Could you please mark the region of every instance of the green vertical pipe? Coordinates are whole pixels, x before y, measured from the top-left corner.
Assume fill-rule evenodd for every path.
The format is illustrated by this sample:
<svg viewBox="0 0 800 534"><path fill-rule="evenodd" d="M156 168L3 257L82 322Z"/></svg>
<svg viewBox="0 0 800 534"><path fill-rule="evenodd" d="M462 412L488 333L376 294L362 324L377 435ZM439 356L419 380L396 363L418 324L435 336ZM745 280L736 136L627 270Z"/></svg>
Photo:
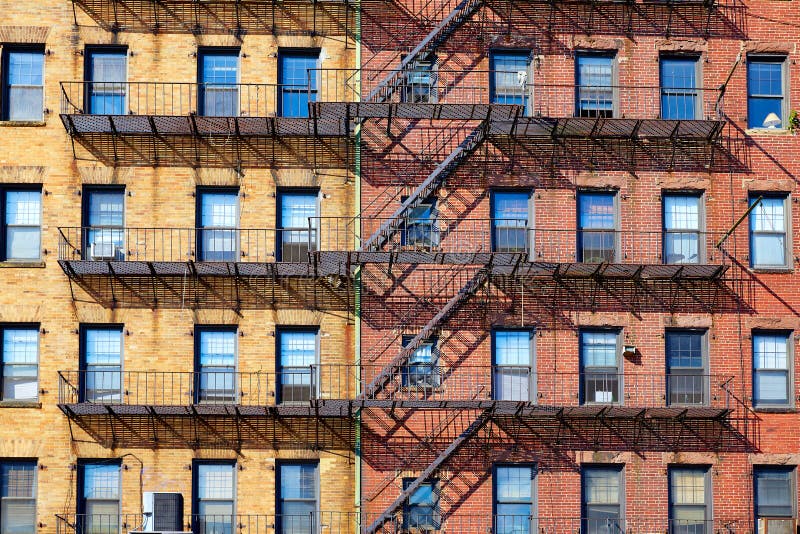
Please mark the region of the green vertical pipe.
<svg viewBox="0 0 800 534"><path fill-rule="evenodd" d="M356 370L356 395L360 394L361 372L361 271L358 266L354 278L355 352ZM362 473L361 454L361 410L355 413L354 423L355 427L354 431L355 437L354 449L355 459L355 508L357 512L361 512ZM354 174L355 216L359 215L361 210L361 125L359 122L354 129L355 152L354 157ZM355 65L358 70L361 66L361 0L356 0L355 27ZM356 78L356 94L359 101L361 96L361 79L360 71ZM358 222L355 245L360 248L361 242L360 218ZM354 534L359 532L360 528L356 522Z"/></svg>

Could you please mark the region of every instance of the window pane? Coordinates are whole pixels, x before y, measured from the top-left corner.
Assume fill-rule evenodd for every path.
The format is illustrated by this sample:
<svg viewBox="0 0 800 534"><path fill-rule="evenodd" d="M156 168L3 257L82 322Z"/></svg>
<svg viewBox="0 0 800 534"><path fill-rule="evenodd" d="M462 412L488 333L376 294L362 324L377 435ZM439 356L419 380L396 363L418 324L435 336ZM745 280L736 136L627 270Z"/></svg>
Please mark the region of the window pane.
<svg viewBox="0 0 800 534"><path fill-rule="evenodd" d="M18 227L14 228L8 227L7 234L6 259L28 259L32 260L40 258L40 236L41 232L39 227Z"/></svg>
<svg viewBox="0 0 800 534"><path fill-rule="evenodd" d="M3 332L3 363L21 363L36 364L38 361L38 337L39 333L38 329L5 329Z"/></svg>
<svg viewBox="0 0 800 534"><path fill-rule="evenodd" d="M755 474L756 480L755 484L757 515L761 517L792 517L794 504L793 486L794 470L790 469L767 469L757 470Z"/></svg>
<svg viewBox="0 0 800 534"><path fill-rule="evenodd" d="M757 232L785 232L786 228L785 221L785 198L779 197L767 197L762 199L758 206L750 214L751 230ZM751 198L751 204L756 200Z"/></svg>
<svg viewBox="0 0 800 534"><path fill-rule="evenodd" d="M227 464L197 464L197 484L198 498L203 499L233 499L233 484L234 466Z"/></svg>
<svg viewBox="0 0 800 534"><path fill-rule="evenodd" d="M89 81L106 83L90 83L89 112L97 114L126 115L126 107L125 103L127 72L127 52L110 52L92 51L90 55Z"/></svg>
<svg viewBox="0 0 800 534"><path fill-rule="evenodd" d="M783 371L757 371L754 380L754 395L757 403L788 404L789 401L787 392L788 388L788 381L787 372Z"/></svg>
<svg viewBox="0 0 800 534"><path fill-rule="evenodd" d="M40 51L12 51L8 52L8 100L7 119L14 121L41 121L43 114L43 64L44 54Z"/></svg>
<svg viewBox="0 0 800 534"><path fill-rule="evenodd" d="M784 102L783 59L771 61L760 61L756 59L749 59L747 65L748 99L748 126L752 128L782 128L785 120L783 113ZM764 124L771 113L775 114L781 122L780 124Z"/></svg>
<svg viewBox="0 0 800 534"><path fill-rule="evenodd" d="M674 120L692 120L696 118L698 99L696 75L697 58L661 58L660 62L662 95L661 100L662 118Z"/></svg>
<svg viewBox="0 0 800 534"><path fill-rule="evenodd" d="M706 469L699 469L682 468L670 470L670 478L672 505L705 505L705 491Z"/></svg>
<svg viewBox="0 0 800 534"><path fill-rule="evenodd" d="M216 193L209 193L205 192L201 194L201 225L204 227L216 227L235 228L238 224L238 195L236 192Z"/></svg>
<svg viewBox="0 0 800 534"><path fill-rule="evenodd" d="M208 116L234 116L238 115L239 96L237 83L238 79L238 50L222 53L201 53L200 81L203 85L201 89L203 95L202 102L202 114Z"/></svg>
<svg viewBox="0 0 800 534"><path fill-rule="evenodd" d="M581 352L582 364L584 368L594 367L609 368L617 369L617 333L613 332L581 332Z"/></svg>
<svg viewBox="0 0 800 534"><path fill-rule="evenodd" d="M119 500L120 470L119 464L87 464L83 466L83 495L84 499L94 499L115 500Z"/></svg>
<svg viewBox="0 0 800 534"><path fill-rule="evenodd" d="M495 365L527 366L531 366L531 332L523 330L518 331L495 331Z"/></svg>
<svg viewBox="0 0 800 534"><path fill-rule="evenodd" d="M670 230L700 230L700 197L687 195L666 195L663 197L664 207L664 221L665 229Z"/></svg>
<svg viewBox="0 0 800 534"><path fill-rule="evenodd" d="M306 367L316 364L316 332L299 332L285 331L280 333L280 365L283 367Z"/></svg>
<svg viewBox="0 0 800 534"><path fill-rule="evenodd" d="M504 502L509 502L509 501L530 503L532 499L532 482L534 474L532 468L524 466L521 467L511 466L499 467L496 470L496 500Z"/></svg>
<svg viewBox="0 0 800 534"><path fill-rule="evenodd" d="M615 229L615 218L614 201L615 195L612 193L582 193L578 195L579 217L579 225L581 229Z"/></svg>
<svg viewBox="0 0 800 534"><path fill-rule="evenodd" d="M85 361L87 365L96 365L100 364L111 365L119 365L121 362L121 339L122 333L121 329L87 329L85 332Z"/></svg>
<svg viewBox="0 0 800 534"><path fill-rule="evenodd" d="M773 335L759 334L753 336L754 363L755 369L787 369L788 335Z"/></svg>
<svg viewBox="0 0 800 534"><path fill-rule="evenodd" d="M282 499L316 499L316 464L284 464L280 466L280 490Z"/></svg>
<svg viewBox="0 0 800 534"><path fill-rule="evenodd" d="M6 258L11 259L36 259L40 257L40 237L41 193L37 191L6 191L6 207L5 221L7 228L7 235Z"/></svg>
<svg viewBox="0 0 800 534"><path fill-rule="evenodd" d="M33 534L37 531L36 520L36 511L35 500L31 499L16 499L12 500L4 500L0 501L0 534Z"/></svg>
<svg viewBox="0 0 800 534"><path fill-rule="evenodd" d="M666 348L668 365L670 369L679 368L703 368L703 356L702 352L703 338L703 332L667 332L665 336L666 338Z"/></svg>
<svg viewBox="0 0 800 534"><path fill-rule="evenodd" d="M88 226L115 226L119 227L123 225L124 203L124 191L119 190L117 191L88 191L88 201L87 220L86 222Z"/></svg>
<svg viewBox="0 0 800 534"><path fill-rule="evenodd" d="M281 115L287 117L307 117L309 112L308 103L316 100L317 78L317 73L309 70L318 68L319 55L317 51L310 51L306 53L283 54L279 55L279 78L281 101Z"/></svg>
<svg viewBox="0 0 800 534"><path fill-rule="evenodd" d="M585 55L580 55L576 57L577 69L576 75L578 88L577 101L577 115L584 117L596 117L600 116L609 117L613 116L613 58L607 56Z"/></svg>
<svg viewBox="0 0 800 534"><path fill-rule="evenodd" d="M491 68L494 72L491 98L493 103L509 105L521 105L525 107L525 113L529 115L529 100L528 91L533 81L529 80L530 68L530 51L491 51Z"/></svg>
<svg viewBox="0 0 800 534"><path fill-rule="evenodd" d="M200 364L203 366L231 366L235 365L235 347L236 335L235 331L214 331L202 330L199 332L200 342Z"/></svg>

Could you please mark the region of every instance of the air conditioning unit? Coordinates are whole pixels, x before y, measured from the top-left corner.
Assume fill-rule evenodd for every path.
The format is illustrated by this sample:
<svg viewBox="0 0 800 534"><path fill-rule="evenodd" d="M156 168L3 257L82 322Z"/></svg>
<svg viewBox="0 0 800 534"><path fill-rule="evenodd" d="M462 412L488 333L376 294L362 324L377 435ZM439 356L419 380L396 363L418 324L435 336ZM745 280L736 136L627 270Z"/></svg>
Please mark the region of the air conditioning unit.
<svg viewBox="0 0 800 534"><path fill-rule="evenodd" d="M784 517L758 517L758 534L796 534L797 528L796 521L794 518Z"/></svg>
<svg viewBox="0 0 800 534"><path fill-rule="evenodd" d="M96 260L104 260L109 261L121 260L123 256L121 247L116 245L110 241L100 241L91 243L90 252L91 259Z"/></svg>
<svg viewBox="0 0 800 534"><path fill-rule="evenodd" d="M143 492L143 519L142 532L157 532L161 533L172 532L180 532L184 530L183 525L183 499L182 494L178 493L156 492Z"/></svg>

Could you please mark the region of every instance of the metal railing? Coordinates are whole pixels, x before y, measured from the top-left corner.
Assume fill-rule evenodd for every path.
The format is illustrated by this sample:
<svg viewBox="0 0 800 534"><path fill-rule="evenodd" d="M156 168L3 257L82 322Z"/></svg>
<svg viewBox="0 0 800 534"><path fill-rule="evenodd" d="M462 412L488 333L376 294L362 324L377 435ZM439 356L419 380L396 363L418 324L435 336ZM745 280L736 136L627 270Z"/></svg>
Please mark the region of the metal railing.
<svg viewBox="0 0 800 534"><path fill-rule="evenodd" d="M309 260L308 253L319 249L319 231L311 225L313 221L309 221L308 226L297 228L269 229L219 228L134 228L99 226L95 227L59 227L59 255L59 260L179 262L194 261L201 262L305 262ZM323 243L326 249L331 246L327 243Z"/></svg>
<svg viewBox="0 0 800 534"><path fill-rule="evenodd" d="M110 404L148 406L184 406L202 404L215 404L249 406L273 406L285 403L304 403L312 400L331 399L352 399L355 394L357 367L353 365L322 365L285 367L277 371L238 372L231 370L213 370L192 372L166 371L127 371L107 365L97 370L59 371L59 404Z"/></svg>
<svg viewBox="0 0 800 534"><path fill-rule="evenodd" d="M698 406L730 408L728 393L732 377L714 374L684 372L662 373L620 373L608 369L577 372L539 371L528 366L445 366L433 361L397 366L388 377L388 384L378 391L366 394L365 400L417 401L511 401L562 407L598 404L637 407ZM196 372L142 371L125 371L107 365L100 370L59 371L59 403L152 406L182 406L208 404L251 406L273 406L285 403L304 403L314 400L352 400L356 398L356 381L360 371L362 388L382 372L383 365L324 365L284 368L276 372L200 371Z"/></svg>
<svg viewBox="0 0 800 534"><path fill-rule="evenodd" d="M399 229L391 235L383 250L462 254L483 253L526 253L530 261L568 263L720 264L727 259L715 246L720 234L688 230L648 231L624 231L609 229L565 229L531 228L528 220L523 218L495 219L468 219L422 218L407 216L401 219ZM371 217L349 218L323 217L314 219L312 224L324 238L321 250L354 250L357 235L371 235L391 218L385 217Z"/></svg>
<svg viewBox="0 0 800 534"><path fill-rule="evenodd" d="M339 94L333 95L326 91L334 85L324 79L301 84L220 84L177 82L113 82L61 81L61 114L184 116L192 115L216 117L308 117L308 103L316 101L330 101L341 98ZM310 75L328 76L326 71L312 71Z"/></svg>
<svg viewBox="0 0 800 534"><path fill-rule="evenodd" d="M747 519L683 520L664 518L564 517L502 514L488 515L461 514L456 510L449 513L419 513L404 517L402 513L396 514L375 532L383 534L407 534L415 532L439 532L451 534L720 534L745 534L750 532L751 521ZM282 514L186 515L183 521L185 531L197 534L333 534L354 534L365 531L379 513L322 511L305 514ZM141 514L97 515L77 514L56 514L56 534L124 534L141 531L146 519Z"/></svg>
<svg viewBox="0 0 800 534"><path fill-rule="evenodd" d="M722 116L722 95L719 88L689 87L685 88L638 85L610 84L606 85L539 83L529 71L417 69L405 72L397 81L382 89L373 101L378 102L436 104L503 104L521 106L524 115L535 117L593 117L654 119L719 120ZM320 102L349 102L363 100L392 70L346 69L320 69L309 74L322 81Z"/></svg>

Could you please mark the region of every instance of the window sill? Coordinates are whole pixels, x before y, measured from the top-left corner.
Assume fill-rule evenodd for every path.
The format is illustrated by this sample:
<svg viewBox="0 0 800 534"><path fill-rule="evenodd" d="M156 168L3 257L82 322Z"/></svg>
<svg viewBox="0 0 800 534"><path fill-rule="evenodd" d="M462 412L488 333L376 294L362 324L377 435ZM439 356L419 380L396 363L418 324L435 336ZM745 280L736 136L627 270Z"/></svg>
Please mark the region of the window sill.
<svg viewBox="0 0 800 534"><path fill-rule="evenodd" d="M745 135L752 136L758 136L762 135L767 136L790 136L795 134L793 132L785 128L746 128L745 131Z"/></svg>
<svg viewBox="0 0 800 534"><path fill-rule="evenodd" d="M26 408L41 409L42 407L41 402L35 401L17 401L11 400L5 401L0 401L0 409L7 408Z"/></svg>
<svg viewBox="0 0 800 534"><path fill-rule="evenodd" d="M0 127L43 127L47 126L47 121L0 121Z"/></svg>
<svg viewBox="0 0 800 534"><path fill-rule="evenodd" d="M47 264L43 261L0 261L0 269L5 268L45 268Z"/></svg>
<svg viewBox="0 0 800 534"><path fill-rule="evenodd" d="M794 271L794 269L789 267L774 268L758 267L752 267L748 270L753 273L768 274L792 274Z"/></svg>
<svg viewBox="0 0 800 534"><path fill-rule="evenodd" d="M793 414L799 412L795 407L757 407L753 406L753 411L759 413Z"/></svg>

